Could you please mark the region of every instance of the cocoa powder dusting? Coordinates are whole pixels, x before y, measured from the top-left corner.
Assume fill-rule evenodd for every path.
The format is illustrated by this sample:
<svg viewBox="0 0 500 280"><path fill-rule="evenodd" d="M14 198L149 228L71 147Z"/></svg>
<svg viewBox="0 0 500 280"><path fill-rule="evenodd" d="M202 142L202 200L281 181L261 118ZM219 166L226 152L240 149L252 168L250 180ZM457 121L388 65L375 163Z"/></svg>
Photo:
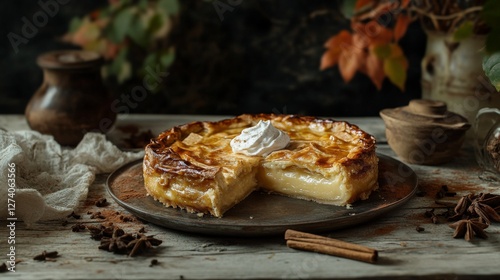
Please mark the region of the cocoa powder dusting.
<svg viewBox="0 0 500 280"><path fill-rule="evenodd" d="M390 234L392 232L398 228L397 225L385 225L385 226L377 228L373 231L373 236L381 236Z"/></svg>
<svg viewBox="0 0 500 280"><path fill-rule="evenodd" d="M108 222L114 223L133 222L138 222L137 218L131 215L127 215L115 210L109 210L105 210L99 211L101 216Z"/></svg>
<svg viewBox="0 0 500 280"><path fill-rule="evenodd" d="M142 166L138 165L130 169L127 174L119 177L113 182L112 187L113 191L120 200L125 201L135 198L139 198L146 197L147 195L142 175Z"/></svg>
<svg viewBox="0 0 500 280"><path fill-rule="evenodd" d="M397 229L398 229L398 225L394 224L386 224L388 225L384 225L381 227L371 228L371 227L366 231L365 231L363 235L367 238L373 238L390 234L392 232Z"/></svg>
<svg viewBox="0 0 500 280"><path fill-rule="evenodd" d="M436 180L430 180L432 181L424 180L419 181L419 190L429 196L434 198L438 192L442 189L443 186L447 186L451 189L456 192L477 192L481 191L481 186L474 184L467 184L465 183L457 185L451 185L449 181L445 180Z"/></svg>

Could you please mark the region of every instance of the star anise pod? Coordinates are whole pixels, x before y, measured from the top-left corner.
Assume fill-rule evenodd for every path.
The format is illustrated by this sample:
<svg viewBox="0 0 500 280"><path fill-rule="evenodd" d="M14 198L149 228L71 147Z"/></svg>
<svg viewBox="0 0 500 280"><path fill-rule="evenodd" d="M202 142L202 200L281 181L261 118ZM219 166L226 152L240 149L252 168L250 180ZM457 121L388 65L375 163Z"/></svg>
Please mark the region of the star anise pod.
<svg viewBox="0 0 500 280"><path fill-rule="evenodd" d="M142 234L138 234L136 239L129 242L127 248L131 250L130 251L129 256L131 257L135 255L140 252L142 252L153 247L153 246L157 246L161 244L162 242L161 240L157 239L152 235L151 236L147 236Z"/></svg>
<svg viewBox="0 0 500 280"><path fill-rule="evenodd" d="M484 194L481 198L481 202L493 208L498 209L500 206L500 195L493 194L487 193L488 194Z"/></svg>
<svg viewBox="0 0 500 280"><path fill-rule="evenodd" d="M119 228L115 228L111 237L102 237L100 241L101 241L99 248L100 249L106 250L110 252L121 253L125 252L127 250L127 246L130 241L134 239L134 237L130 234L126 234L123 230Z"/></svg>
<svg viewBox="0 0 500 280"><path fill-rule="evenodd" d="M487 224L491 224L491 220L498 222L500 222L500 216L495 209L488 205L483 202L483 200L477 199L473 201L472 201L471 205L468 207L468 211L472 214L474 214L478 216L480 220L481 221Z"/></svg>
<svg viewBox="0 0 500 280"><path fill-rule="evenodd" d="M101 225L96 226L94 225L88 225L87 228L89 231L91 235L91 238L95 240L100 240L104 237L111 237L113 233L114 229L114 227L110 226L111 227L107 227L101 224Z"/></svg>
<svg viewBox="0 0 500 280"><path fill-rule="evenodd" d="M81 223L76 223L78 224L74 224L71 228L72 231L74 232L78 232L82 231L86 229L86 226L85 225Z"/></svg>
<svg viewBox="0 0 500 280"><path fill-rule="evenodd" d="M462 219L463 217L467 212L467 210L475 198L475 195L471 194L464 196L459 200L454 209L455 215L452 216L447 219L451 221L456 221Z"/></svg>
<svg viewBox="0 0 500 280"><path fill-rule="evenodd" d="M453 236L453 238L463 238L467 241L471 241L475 235L476 236L484 239L488 237L487 236L484 230L489 226L477 219L463 219L449 225L450 227L455 229Z"/></svg>

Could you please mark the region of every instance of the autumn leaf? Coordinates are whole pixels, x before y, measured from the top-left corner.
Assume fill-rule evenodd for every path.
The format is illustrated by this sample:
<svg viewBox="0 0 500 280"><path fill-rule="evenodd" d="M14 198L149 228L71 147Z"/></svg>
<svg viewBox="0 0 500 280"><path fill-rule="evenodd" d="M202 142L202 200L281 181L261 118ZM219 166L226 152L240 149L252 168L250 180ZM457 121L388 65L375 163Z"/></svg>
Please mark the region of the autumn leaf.
<svg viewBox="0 0 500 280"><path fill-rule="evenodd" d="M320 65L320 70L324 70L333 66L338 63L338 61L339 55L330 50L328 50L322 55Z"/></svg>
<svg viewBox="0 0 500 280"><path fill-rule="evenodd" d="M320 69L323 70L327 68L331 67L337 64L340 56L343 50L348 48L348 46L352 45L352 36L349 32L344 30L335 36L331 37L324 45L329 49L326 50L321 59Z"/></svg>
<svg viewBox="0 0 500 280"><path fill-rule="evenodd" d="M342 51L339 58L339 70L344 81L349 82L354 76L357 71L364 69L365 65L366 54L364 48L359 47L361 38L359 34L354 34L352 40L353 44L349 46L344 45L340 47L342 47Z"/></svg>
<svg viewBox="0 0 500 280"><path fill-rule="evenodd" d="M384 72L383 64L384 66L383 60L380 59L373 53L371 51L366 60L366 74L371 80L374 84L378 90L381 90L383 82L386 76Z"/></svg>
<svg viewBox="0 0 500 280"><path fill-rule="evenodd" d="M370 54L382 61L383 66L380 66L379 71L384 72L391 82L397 86L404 91L404 85L406 81L406 71L408 67L408 63L400 46L394 43L389 44L383 44L374 46L370 48ZM372 80L375 84L375 78L372 78Z"/></svg>
<svg viewBox="0 0 500 280"><path fill-rule="evenodd" d="M409 3L410 5L411 0L401 0L400 3L401 8L404 8L408 7Z"/></svg>
<svg viewBox="0 0 500 280"><path fill-rule="evenodd" d="M325 44L324 43L325 48L333 48L338 47L341 43L342 42L346 42L350 43L352 39L352 34L349 32L345 30L342 30L341 32L327 40Z"/></svg>
<svg viewBox="0 0 500 280"><path fill-rule="evenodd" d="M399 56L397 57L391 57L384 60L384 71L391 82L403 91L404 91L407 77L407 73L408 63L404 56Z"/></svg>
<svg viewBox="0 0 500 280"><path fill-rule="evenodd" d="M355 5L355 9L356 11L361 9L362 8L363 8L368 5L374 6L373 5L375 1L373 0L358 0Z"/></svg>
<svg viewBox="0 0 500 280"><path fill-rule="evenodd" d="M408 15L402 14L398 16L394 29L394 38L397 42L398 41L403 37L406 32L411 21L411 19Z"/></svg>
<svg viewBox="0 0 500 280"><path fill-rule="evenodd" d="M342 77L345 82L349 82L354 76L357 71L361 68L361 64L363 63L362 58L362 57L359 52L345 52L340 56L339 61L339 70Z"/></svg>
<svg viewBox="0 0 500 280"><path fill-rule="evenodd" d="M390 44L389 45L390 49L391 57L404 57L404 53L402 49L398 44L392 43Z"/></svg>
<svg viewBox="0 0 500 280"><path fill-rule="evenodd" d="M389 44L379 44L381 45L376 45L371 48L371 52L380 59L385 59L391 57L392 51L391 45Z"/></svg>

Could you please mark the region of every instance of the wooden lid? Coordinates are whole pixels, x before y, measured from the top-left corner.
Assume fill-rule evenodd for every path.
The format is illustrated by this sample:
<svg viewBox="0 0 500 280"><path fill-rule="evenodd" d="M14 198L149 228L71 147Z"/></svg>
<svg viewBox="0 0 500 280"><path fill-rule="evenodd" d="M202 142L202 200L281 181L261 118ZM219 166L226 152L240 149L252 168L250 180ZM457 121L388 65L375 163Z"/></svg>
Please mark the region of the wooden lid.
<svg viewBox="0 0 500 280"><path fill-rule="evenodd" d="M421 99L410 100L407 110L415 114L432 117L441 117L446 115L447 111L447 107L446 102Z"/></svg>
<svg viewBox="0 0 500 280"><path fill-rule="evenodd" d="M55 69L81 69L88 68L99 67L104 63L102 56L96 52L80 50L59 50L45 53L39 56L37 60L37 64L42 68Z"/></svg>
<svg viewBox="0 0 500 280"><path fill-rule="evenodd" d="M428 100L424 99L416 99L410 101L408 106L406 106L390 109L385 109L380 112L380 116L387 118L403 123L410 123L416 127L421 126L440 126L455 129L467 129L471 127L466 118L458 114L448 111L446 103L441 101Z"/></svg>

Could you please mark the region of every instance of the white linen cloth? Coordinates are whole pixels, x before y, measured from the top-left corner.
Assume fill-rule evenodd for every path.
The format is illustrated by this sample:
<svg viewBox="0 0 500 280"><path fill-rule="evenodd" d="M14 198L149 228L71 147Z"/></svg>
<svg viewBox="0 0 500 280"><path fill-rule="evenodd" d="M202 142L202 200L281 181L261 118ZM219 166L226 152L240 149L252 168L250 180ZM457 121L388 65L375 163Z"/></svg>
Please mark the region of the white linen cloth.
<svg viewBox="0 0 500 280"><path fill-rule="evenodd" d="M43 220L63 219L71 213L87 197L89 186L93 183L96 174L108 173L133 160L143 157L143 152L124 152L107 140L103 134L95 133L87 133L78 145L73 149L61 147L51 136L41 134L31 130L7 132L0 129L0 198L2 202L0 206L0 218L5 219L9 217L8 208L8 195L14 192L15 210L15 217L28 225ZM13 169L15 174L15 192L9 191L8 179L13 177ZM14 168L8 168L15 164Z"/></svg>

